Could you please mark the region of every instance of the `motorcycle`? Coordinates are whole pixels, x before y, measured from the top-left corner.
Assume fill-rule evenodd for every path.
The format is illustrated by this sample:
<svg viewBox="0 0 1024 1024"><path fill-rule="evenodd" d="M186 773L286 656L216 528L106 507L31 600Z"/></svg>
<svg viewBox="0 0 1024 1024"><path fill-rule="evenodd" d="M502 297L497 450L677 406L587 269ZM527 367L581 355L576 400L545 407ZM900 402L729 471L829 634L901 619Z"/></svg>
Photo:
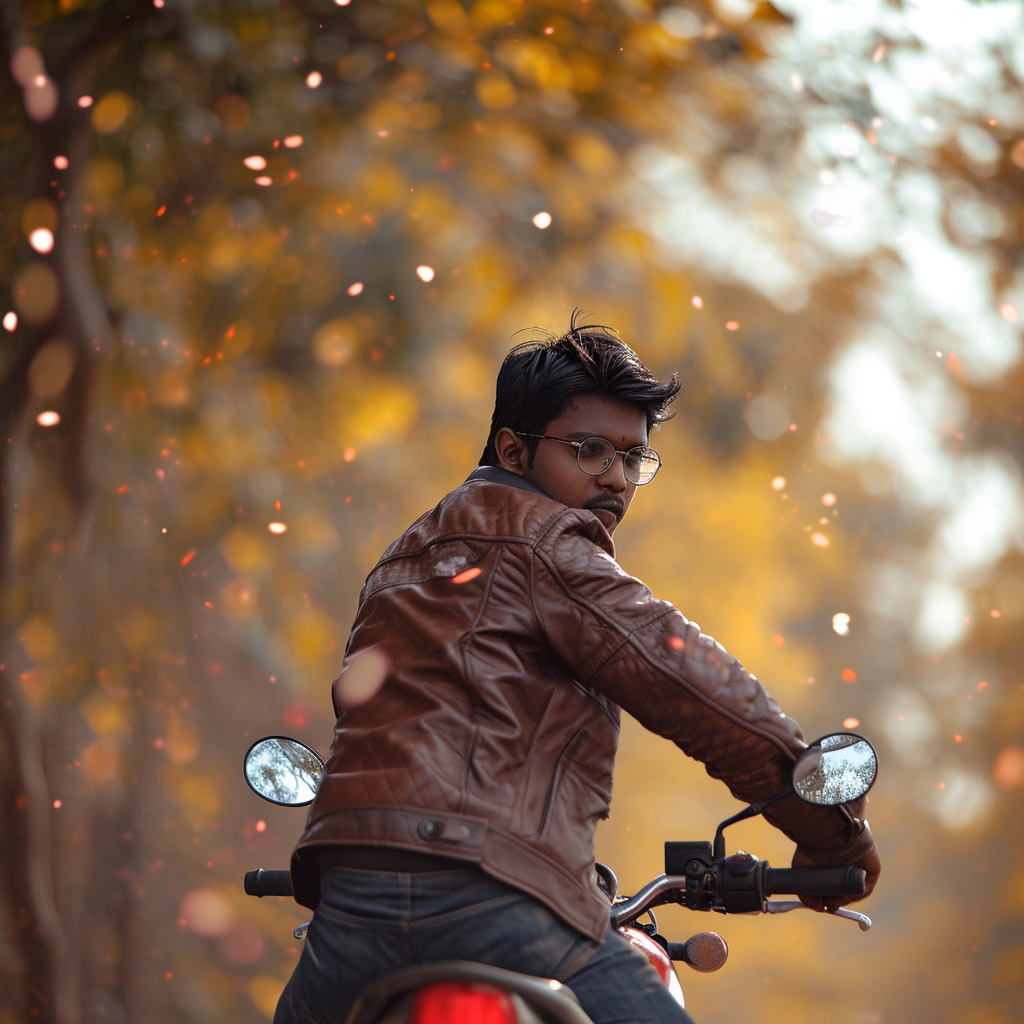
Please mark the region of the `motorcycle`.
<svg viewBox="0 0 1024 1024"><path fill-rule="evenodd" d="M679 1005L684 1006L684 996L673 963L681 962L702 973L722 968L729 954L725 940L713 931L702 932L679 944L660 936L653 908L671 903L702 912L779 914L806 908L800 900L771 900L776 895L855 896L865 892L865 871L854 867L775 868L743 850L727 856L724 829L737 822L759 815L767 806L793 794L812 804L834 806L856 800L868 792L877 777L877 754L868 740L851 732L825 735L805 749L794 766L791 785L781 793L747 807L718 825L713 842L665 842L665 871L631 897L620 895L614 871L597 863L598 882L610 900L610 925L647 958ZM361 993L344 1024L592 1024L569 988L552 979L536 978L484 964L461 961L443 961L404 968L387 975ZM304 806L313 800L324 773L324 761L310 747L290 737L269 736L255 742L244 757L246 783L260 797L277 805ZM245 893L257 896L293 896L290 871L258 869L245 874ZM871 927L870 917L841 907L828 913L856 922L863 931ZM296 927L293 937L303 939L309 923Z"/></svg>

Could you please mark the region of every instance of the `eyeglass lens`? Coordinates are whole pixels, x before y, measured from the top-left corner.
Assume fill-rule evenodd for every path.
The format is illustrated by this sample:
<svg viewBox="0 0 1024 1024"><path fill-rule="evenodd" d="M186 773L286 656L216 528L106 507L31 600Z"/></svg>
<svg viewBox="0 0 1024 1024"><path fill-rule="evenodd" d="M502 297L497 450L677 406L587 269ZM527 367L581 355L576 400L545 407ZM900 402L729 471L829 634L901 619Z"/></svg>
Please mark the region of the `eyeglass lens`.
<svg viewBox="0 0 1024 1024"><path fill-rule="evenodd" d="M583 441L578 450L578 460L580 468L589 475L598 476L604 473L612 464L616 456L616 451L610 442L604 438L592 437ZM660 460L653 450L642 447L629 449L624 458L624 473L629 482L640 485L650 482L660 467Z"/></svg>

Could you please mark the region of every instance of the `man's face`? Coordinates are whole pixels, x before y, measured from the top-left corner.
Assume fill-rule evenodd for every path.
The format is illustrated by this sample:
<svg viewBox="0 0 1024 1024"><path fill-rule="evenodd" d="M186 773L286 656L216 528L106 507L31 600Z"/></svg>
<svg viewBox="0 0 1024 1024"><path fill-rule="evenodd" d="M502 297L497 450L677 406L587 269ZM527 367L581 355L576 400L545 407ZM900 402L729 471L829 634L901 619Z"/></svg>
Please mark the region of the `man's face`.
<svg viewBox="0 0 1024 1024"><path fill-rule="evenodd" d="M524 477L554 499L571 508L604 509L614 513L614 522L606 515L600 516L612 532L623 517L631 502L637 485L626 481L622 457L617 455L611 466L601 476L591 476L580 470L575 447L552 440L540 439L533 465L529 466L526 440L504 427L496 437L496 447L502 467ZM648 441L645 410L638 405L598 396L582 396L574 401L540 433L572 441L581 441L594 436L608 439L617 450L624 451L637 446L645 446Z"/></svg>

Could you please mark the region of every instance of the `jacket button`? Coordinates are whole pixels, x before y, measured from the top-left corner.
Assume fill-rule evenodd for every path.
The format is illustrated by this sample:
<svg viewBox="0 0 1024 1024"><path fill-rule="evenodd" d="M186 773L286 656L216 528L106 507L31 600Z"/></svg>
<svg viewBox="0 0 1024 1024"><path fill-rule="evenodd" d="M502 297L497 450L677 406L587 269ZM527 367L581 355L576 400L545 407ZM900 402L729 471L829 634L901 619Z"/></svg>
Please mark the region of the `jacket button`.
<svg viewBox="0 0 1024 1024"><path fill-rule="evenodd" d="M426 820L419 823L417 830L419 836L426 840L434 839L440 832L440 826L438 822Z"/></svg>

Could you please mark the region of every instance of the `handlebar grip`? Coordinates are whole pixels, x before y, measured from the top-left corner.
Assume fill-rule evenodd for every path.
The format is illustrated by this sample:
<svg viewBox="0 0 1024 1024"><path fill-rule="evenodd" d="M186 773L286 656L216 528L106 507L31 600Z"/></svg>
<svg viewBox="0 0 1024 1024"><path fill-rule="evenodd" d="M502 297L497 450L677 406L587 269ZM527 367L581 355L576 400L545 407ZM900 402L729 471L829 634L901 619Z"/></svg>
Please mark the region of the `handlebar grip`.
<svg viewBox="0 0 1024 1024"><path fill-rule="evenodd" d="M862 869L851 866L833 867L767 868L765 879L765 896L784 894L826 897L831 896L863 895L866 888L866 872Z"/></svg>
<svg viewBox="0 0 1024 1024"><path fill-rule="evenodd" d="M255 896L261 898L265 896L293 896L292 882L289 870L268 870L260 868L246 873L244 879L244 890L247 895Z"/></svg>

